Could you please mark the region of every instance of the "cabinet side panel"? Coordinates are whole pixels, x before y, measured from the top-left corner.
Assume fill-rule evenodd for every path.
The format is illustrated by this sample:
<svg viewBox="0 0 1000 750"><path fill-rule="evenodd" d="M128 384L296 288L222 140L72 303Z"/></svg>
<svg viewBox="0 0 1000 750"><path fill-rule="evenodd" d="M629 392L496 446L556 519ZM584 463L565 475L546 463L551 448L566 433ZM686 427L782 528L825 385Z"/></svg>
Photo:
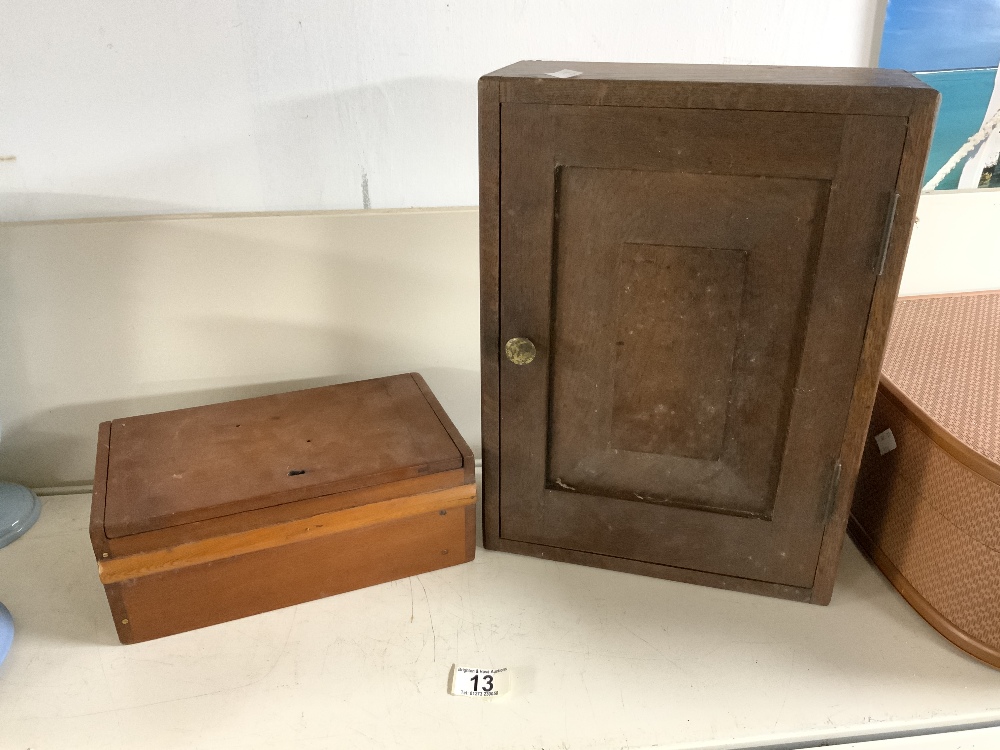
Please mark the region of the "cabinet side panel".
<svg viewBox="0 0 1000 750"><path fill-rule="evenodd" d="M499 340L499 261L500 239L499 221L500 157L500 115L499 84L497 80L484 78L479 83L480 264L481 286L481 340L483 528L484 546L492 549L500 534L499 501Z"/></svg>
<svg viewBox="0 0 1000 750"><path fill-rule="evenodd" d="M874 402L893 309L898 291L920 192L921 181L928 156L940 95L934 90L916 90L912 92L913 110L907 122L907 129L895 187L899 195L894 216L882 275L877 278L873 297L846 430L842 455L842 477L821 546L813 588L813 603L828 604L831 598L856 480Z"/></svg>

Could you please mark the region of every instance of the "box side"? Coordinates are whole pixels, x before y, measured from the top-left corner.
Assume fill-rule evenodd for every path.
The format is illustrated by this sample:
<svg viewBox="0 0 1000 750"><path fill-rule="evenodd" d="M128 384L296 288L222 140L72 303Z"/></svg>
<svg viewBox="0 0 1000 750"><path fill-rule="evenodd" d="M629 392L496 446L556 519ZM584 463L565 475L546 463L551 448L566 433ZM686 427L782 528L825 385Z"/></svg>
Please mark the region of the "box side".
<svg viewBox="0 0 1000 750"><path fill-rule="evenodd" d="M97 454L89 526L89 533L98 567L113 554L111 550L111 541L106 536L104 526L110 447L111 421L99 424ZM118 591L109 586L104 586L105 592L120 639L126 638L129 631L129 619Z"/></svg>
<svg viewBox="0 0 1000 750"><path fill-rule="evenodd" d="M475 558L477 543L477 507L474 502L464 508L465 523L466 560L470 561Z"/></svg>
<svg viewBox="0 0 1000 750"><path fill-rule="evenodd" d="M330 512L260 528L120 557L104 559L99 562L99 574L103 583L108 584L132 578L180 569L248 553L330 535L353 529L397 520L430 511L446 511L474 503L475 489L473 483L443 490Z"/></svg>
<svg viewBox="0 0 1000 750"><path fill-rule="evenodd" d="M434 412L441 424L442 428L446 431L458 450L462 457L465 482L475 482L475 458L472 450L429 387L425 380L419 373L414 372L410 375Z"/></svg>
<svg viewBox="0 0 1000 750"><path fill-rule="evenodd" d="M470 550L468 517L475 500L475 485L446 491L435 501L423 502L403 497L394 506L397 511L374 518L356 517L338 525L321 518L306 522L296 529L277 527L251 540L240 539L241 548L230 548L231 540L222 540L197 549L167 550L144 559L119 561L118 567L105 567L102 574L121 642L133 643L174 634L470 561L474 554L474 528ZM356 509L370 512L372 506Z"/></svg>
<svg viewBox="0 0 1000 750"><path fill-rule="evenodd" d="M853 515L849 524L849 531L856 544L869 558L917 613L941 634L957 647L990 666L1000 669L1000 645L987 643L971 635L956 625L925 599L921 592L913 586L888 557L868 535Z"/></svg>
<svg viewBox="0 0 1000 750"><path fill-rule="evenodd" d="M95 556L98 560L109 555L108 539L105 534L104 524L110 445L111 422L104 422L99 425L98 435L97 454L93 486L91 509L89 524L89 532Z"/></svg>
<svg viewBox="0 0 1000 750"><path fill-rule="evenodd" d="M330 512L350 509L403 497L425 494L466 484L464 467L362 489L323 496L285 504L169 527L162 529L106 540L109 556L113 560L120 557L153 552L195 542L266 528L274 525L306 519Z"/></svg>
<svg viewBox="0 0 1000 750"><path fill-rule="evenodd" d="M879 390L849 523L850 534L910 605L939 632L963 650L996 667L1000 667L1000 612L995 604L1000 598L1000 552L995 545L1000 514L1000 486L967 467L947 444L942 445L905 403L898 402L883 383ZM883 455L873 439L886 428L891 430L898 446Z"/></svg>
<svg viewBox="0 0 1000 750"><path fill-rule="evenodd" d="M879 397L884 397L906 411L912 420L938 445L971 471L996 484L1000 484L1000 465L973 449L965 442L946 429L909 396L883 372L880 382Z"/></svg>

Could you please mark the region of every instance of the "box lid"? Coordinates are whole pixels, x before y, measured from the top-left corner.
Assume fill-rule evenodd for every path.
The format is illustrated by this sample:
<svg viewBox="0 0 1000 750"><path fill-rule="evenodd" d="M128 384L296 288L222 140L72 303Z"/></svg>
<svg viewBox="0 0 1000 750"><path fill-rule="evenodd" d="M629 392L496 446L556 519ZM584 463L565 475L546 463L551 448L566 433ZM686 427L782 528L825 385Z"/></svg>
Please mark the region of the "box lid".
<svg viewBox="0 0 1000 750"><path fill-rule="evenodd" d="M106 537L115 538L403 480L464 467L471 476L473 456L418 373L401 375L115 420L110 429L104 523Z"/></svg>
<svg viewBox="0 0 1000 750"><path fill-rule="evenodd" d="M1000 294L999 290L903 298L897 299L882 369L882 382L906 407L908 411L927 431L945 442L951 454L973 470L991 481L1000 481L1000 422L997 418L1000 399L1000 336Z"/></svg>

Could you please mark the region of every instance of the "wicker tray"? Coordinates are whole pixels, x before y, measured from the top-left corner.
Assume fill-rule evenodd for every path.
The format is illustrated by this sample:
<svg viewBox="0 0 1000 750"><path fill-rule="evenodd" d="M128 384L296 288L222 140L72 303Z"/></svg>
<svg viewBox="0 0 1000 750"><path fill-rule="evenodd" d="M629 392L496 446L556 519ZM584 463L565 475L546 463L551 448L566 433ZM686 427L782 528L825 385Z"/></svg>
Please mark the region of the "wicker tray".
<svg viewBox="0 0 1000 750"><path fill-rule="evenodd" d="M1000 667L1000 292L904 298L897 302L881 379L856 490L849 528L853 537L918 613L955 645L995 667Z"/></svg>

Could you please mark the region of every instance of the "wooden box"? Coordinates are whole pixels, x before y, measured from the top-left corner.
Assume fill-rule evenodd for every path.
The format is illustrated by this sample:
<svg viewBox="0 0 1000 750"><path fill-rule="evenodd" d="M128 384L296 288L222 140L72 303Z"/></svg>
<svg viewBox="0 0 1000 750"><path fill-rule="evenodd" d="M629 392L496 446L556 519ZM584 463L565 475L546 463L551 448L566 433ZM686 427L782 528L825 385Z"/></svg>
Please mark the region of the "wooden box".
<svg viewBox="0 0 1000 750"><path fill-rule="evenodd" d="M1000 295L999 291L899 299L897 306L849 523L852 535L906 600L936 629L960 648L1000 669Z"/></svg>
<svg viewBox="0 0 1000 750"><path fill-rule="evenodd" d="M421 377L415 373L117 420L101 424L90 527L92 543L120 640L131 643L173 634L469 561L475 554L475 480L473 455Z"/></svg>
<svg viewBox="0 0 1000 750"><path fill-rule="evenodd" d="M829 602L891 313L899 283L939 96L910 74L892 70L611 64L533 61L514 64L480 80L482 346L485 544L490 548L817 603Z"/></svg>

